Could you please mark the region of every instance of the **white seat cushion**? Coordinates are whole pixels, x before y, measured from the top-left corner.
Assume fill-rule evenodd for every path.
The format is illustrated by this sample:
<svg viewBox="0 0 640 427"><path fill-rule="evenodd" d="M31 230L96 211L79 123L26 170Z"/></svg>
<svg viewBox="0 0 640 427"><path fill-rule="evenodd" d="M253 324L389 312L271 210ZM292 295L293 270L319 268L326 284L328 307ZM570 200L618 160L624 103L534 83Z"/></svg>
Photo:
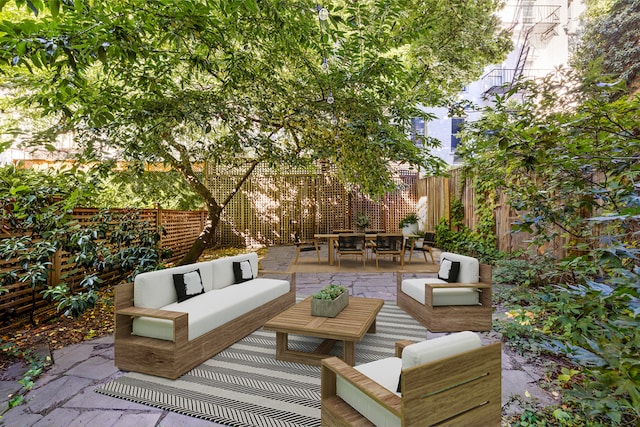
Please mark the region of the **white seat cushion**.
<svg viewBox="0 0 640 427"><path fill-rule="evenodd" d="M377 426L391 427L400 426L401 424L400 418L390 411L376 402L369 396L354 386L339 375L336 376L336 394L370 421ZM384 359L356 366L355 369L359 371L379 384L396 394L402 363L402 359L395 357L390 357Z"/></svg>
<svg viewBox="0 0 640 427"><path fill-rule="evenodd" d="M187 300L181 303L172 303L160 309L189 313L189 340L192 340L272 300L289 292L291 284L285 280L262 278L257 278L252 280L235 285L210 291ZM173 341L173 331L172 322L168 320L145 317L138 317L133 320L133 334L136 335Z"/></svg>
<svg viewBox="0 0 640 427"><path fill-rule="evenodd" d="M434 289L433 294L433 306L466 305L475 305L479 304L479 293L476 288L465 288L442 288ZM417 279L404 279L401 284L401 289L404 293L422 304L425 304L425 283L440 284L446 284L447 282L443 280L435 278L427 278Z"/></svg>

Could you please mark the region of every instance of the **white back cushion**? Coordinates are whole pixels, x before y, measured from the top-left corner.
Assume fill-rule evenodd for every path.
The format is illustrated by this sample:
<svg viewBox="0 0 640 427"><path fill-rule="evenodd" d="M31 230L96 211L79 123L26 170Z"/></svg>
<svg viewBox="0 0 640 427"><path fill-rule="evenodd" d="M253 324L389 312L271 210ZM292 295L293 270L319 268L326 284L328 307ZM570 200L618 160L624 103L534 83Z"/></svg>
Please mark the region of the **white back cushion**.
<svg viewBox="0 0 640 427"><path fill-rule="evenodd" d="M441 337L431 340L424 341L405 347L402 353L402 369L410 368L419 365L455 355L455 354L481 347L481 341L479 335L469 331L465 331Z"/></svg>
<svg viewBox="0 0 640 427"><path fill-rule="evenodd" d="M479 261L475 258L457 254L447 252L443 252L440 257L440 260L447 259L451 261L456 261L460 262L460 269L457 281L459 283L475 283L479 282Z"/></svg>
<svg viewBox="0 0 640 427"><path fill-rule="evenodd" d="M211 260L213 281L213 289L221 289L227 286L235 284L235 277L233 269L233 262L237 262L245 260L249 260L251 264L251 268L253 272L253 278L257 277L258 273L258 256L256 252L249 253L212 260Z"/></svg>
<svg viewBox="0 0 640 427"><path fill-rule="evenodd" d="M177 302L177 296L173 282L173 273L187 273L199 269L202 280L203 287L205 292L212 289L212 276L211 261L192 264L180 266L138 274L134 280L134 305L137 307L158 309L172 303Z"/></svg>

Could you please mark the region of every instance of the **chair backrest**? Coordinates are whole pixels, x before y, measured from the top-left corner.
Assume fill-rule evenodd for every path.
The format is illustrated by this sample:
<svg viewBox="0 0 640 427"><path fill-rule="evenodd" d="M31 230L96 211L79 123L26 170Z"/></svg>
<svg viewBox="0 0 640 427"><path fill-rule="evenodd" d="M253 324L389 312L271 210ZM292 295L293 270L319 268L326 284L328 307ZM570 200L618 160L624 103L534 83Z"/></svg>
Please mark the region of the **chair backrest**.
<svg viewBox="0 0 640 427"><path fill-rule="evenodd" d="M429 246L433 246L435 243L435 233L431 232L425 232L424 235L424 241L423 239L424 244L428 245Z"/></svg>
<svg viewBox="0 0 640 427"><path fill-rule="evenodd" d="M338 239L338 250L364 250L365 244L365 234L348 234L339 234Z"/></svg>
<svg viewBox="0 0 640 427"><path fill-rule="evenodd" d="M442 423L448 425L468 425L501 426L501 360L501 343L497 342L458 353L403 370L402 379L402 425L438 425Z"/></svg>
<svg viewBox="0 0 640 427"><path fill-rule="evenodd" d="M477 283L479 280L479 261L475 258L458 254L446 252L442 252L440 258L441 262L445 259L452 261L460 262L459 274L456 281L460 283Z"/></svg>
<svg viewBox="0 0 640 427"><path fill-rule="evenodd" d="M404 240L404 236L400 234L378 234L376 237L376 250L383 250L398 251L402 249L403 244Z"/></svg>
<svg viewBox="0 0 640 427"><path fill-rule="evenodd" d="M297 231L295 231L292 235L294 245L295 244L301 243L301 240L299 235Z"/></svg>

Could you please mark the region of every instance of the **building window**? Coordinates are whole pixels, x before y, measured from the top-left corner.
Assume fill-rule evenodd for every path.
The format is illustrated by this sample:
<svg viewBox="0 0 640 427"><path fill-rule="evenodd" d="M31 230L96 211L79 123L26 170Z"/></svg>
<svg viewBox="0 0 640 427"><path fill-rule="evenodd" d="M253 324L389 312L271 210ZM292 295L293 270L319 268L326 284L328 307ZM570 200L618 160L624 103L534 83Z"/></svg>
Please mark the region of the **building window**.
<svg viewBox="0 0 640 427"><path fill-rule="evenodd" d="M464 123L464 118L451 118L451 151L454 153L456 149L460 142L460 138L457 135L461 129Z"/></svg>
<svg viewBox="0 0 640 427"><path fill-rule="evenodd" d="M411 121L411 139L416 146L422 148L423 146L423 138L425 134L425 124L424 119L420 118L413 118Z"/></svg>

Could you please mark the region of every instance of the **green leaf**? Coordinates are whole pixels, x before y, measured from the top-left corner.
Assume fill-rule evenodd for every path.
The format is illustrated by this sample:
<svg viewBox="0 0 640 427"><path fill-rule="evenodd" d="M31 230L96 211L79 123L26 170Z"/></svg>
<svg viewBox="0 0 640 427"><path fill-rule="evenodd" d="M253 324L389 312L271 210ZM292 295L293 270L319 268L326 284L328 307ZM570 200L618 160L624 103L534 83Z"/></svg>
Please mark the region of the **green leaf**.
<svg viewBox="0 0 640 427"><path fill-rule="evenodd" d="M59 14L60 4L60 0L48 0L49 9L53 18L57 18Z"/></svg>
<svg viewBox="0 0 640 427"><path fill-rule="evenodd" d="M26 3L29 9L33 12L35 16L38 16L39 12L39 7L37 7L42 5L41 4L40 1L36 0L26 0ZM38 4L38 6L37 6L36 4Z"/></svg>

